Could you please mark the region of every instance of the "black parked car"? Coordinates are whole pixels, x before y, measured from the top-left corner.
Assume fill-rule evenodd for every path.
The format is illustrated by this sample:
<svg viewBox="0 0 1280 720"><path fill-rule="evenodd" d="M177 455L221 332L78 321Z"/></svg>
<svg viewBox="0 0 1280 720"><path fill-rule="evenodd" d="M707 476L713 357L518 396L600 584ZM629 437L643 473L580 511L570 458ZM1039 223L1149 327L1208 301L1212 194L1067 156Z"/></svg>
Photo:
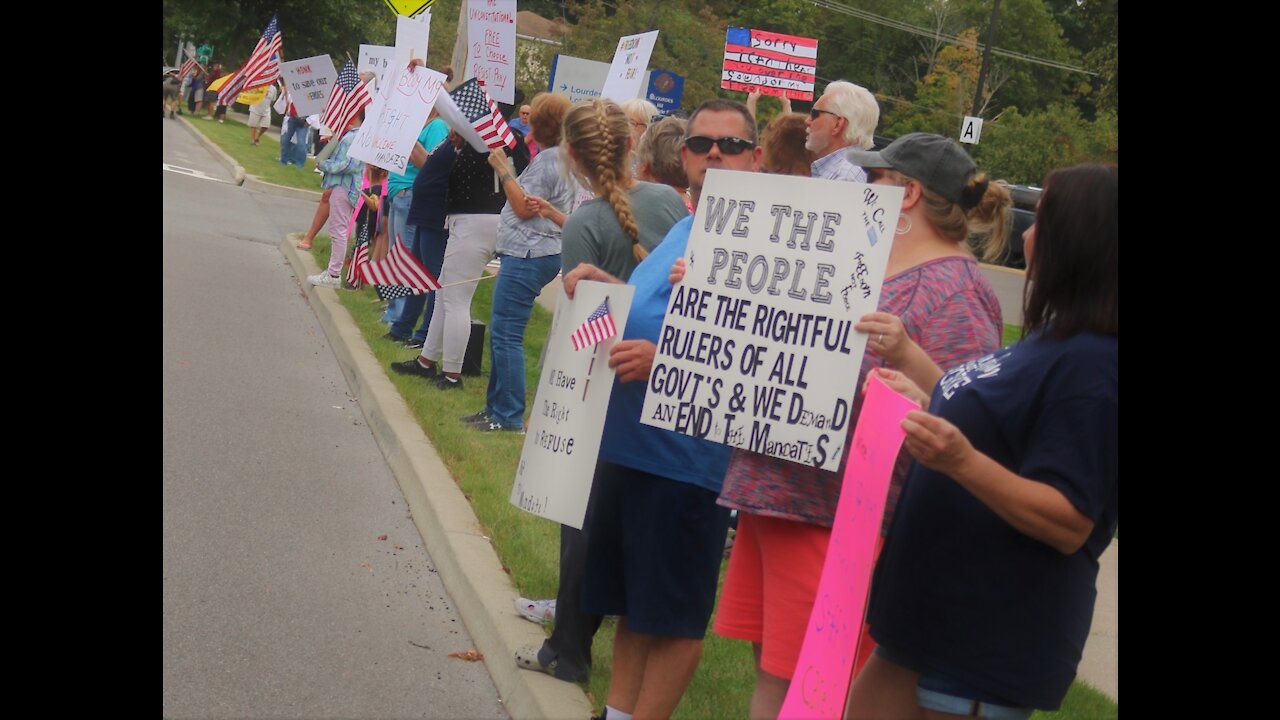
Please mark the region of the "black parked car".
<svg viewBox="0 0 1280 720"><path fill-rule="evenodd" d="M1034 223L1036 205L1042 192L1041 188L1025 185L1009 185L1013 201L1013 213L1007 254L1000 264L1012 268L1025 269L1026 265L1023 249L1023 232Z"/></svg>

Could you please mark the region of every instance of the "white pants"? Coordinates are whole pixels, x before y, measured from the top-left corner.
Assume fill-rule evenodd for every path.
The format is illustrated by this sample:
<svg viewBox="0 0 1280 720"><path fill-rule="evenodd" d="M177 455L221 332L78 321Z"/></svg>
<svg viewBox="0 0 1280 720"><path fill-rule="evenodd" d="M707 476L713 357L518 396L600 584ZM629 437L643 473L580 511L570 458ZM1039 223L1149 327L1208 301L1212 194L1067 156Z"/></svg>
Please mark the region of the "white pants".
<svg viewBox="0 0 1280 720"><path fill-rule="evenodd" d="M460 373L471 332L470 305L477 287L477 282L468 282L460 285L439 290L421 356L428 360L439 363L445 373ZM444 285L463 280L473 280L481 276L487 263L494 257L499 214L466 214L449 216L448 225L450 232L439 281Z"/></svg>

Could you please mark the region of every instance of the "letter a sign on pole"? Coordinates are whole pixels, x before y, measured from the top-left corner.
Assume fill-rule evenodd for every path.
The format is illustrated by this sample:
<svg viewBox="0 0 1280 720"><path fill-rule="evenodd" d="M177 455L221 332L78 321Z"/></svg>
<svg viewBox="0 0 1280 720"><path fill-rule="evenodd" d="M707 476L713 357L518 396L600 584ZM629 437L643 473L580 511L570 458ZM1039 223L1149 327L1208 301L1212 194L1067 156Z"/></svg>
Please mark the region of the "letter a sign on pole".
<svg viewBox="0 0 1280 720"><path fill-rule="evenodd" d="M983 121L981 117L966 116L963 121L959 139L960 142L972 144L978 144L981 132Z"/></svg>

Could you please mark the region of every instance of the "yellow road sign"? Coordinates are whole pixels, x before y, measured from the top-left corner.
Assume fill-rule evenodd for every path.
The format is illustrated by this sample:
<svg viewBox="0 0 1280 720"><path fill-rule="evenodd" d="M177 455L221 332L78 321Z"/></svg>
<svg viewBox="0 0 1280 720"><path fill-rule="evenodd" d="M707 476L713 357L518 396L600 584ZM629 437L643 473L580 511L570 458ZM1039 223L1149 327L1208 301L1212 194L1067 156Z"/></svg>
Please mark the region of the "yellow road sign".
<svg viewBox="0 0 1280 720"><path fill-rule="evenodd" d="M418 16L433 4L435 0L384 0L388 7L393 10L396 14L403 15L413 18Z"/></svg>

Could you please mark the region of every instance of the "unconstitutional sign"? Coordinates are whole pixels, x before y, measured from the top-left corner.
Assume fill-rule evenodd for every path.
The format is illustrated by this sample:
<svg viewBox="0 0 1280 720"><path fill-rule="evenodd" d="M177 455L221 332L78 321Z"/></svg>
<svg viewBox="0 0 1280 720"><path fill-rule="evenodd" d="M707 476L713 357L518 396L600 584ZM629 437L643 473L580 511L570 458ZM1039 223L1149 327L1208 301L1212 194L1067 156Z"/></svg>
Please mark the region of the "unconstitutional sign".
<svg viewBox="0 0 1280 720"><path fill-rule="evenodd" d="M784 96L792 99L813 100L816 65L817 40L808 38L730 26L727 30L721 88L747 92L758 91L765 95Z"/></svg>
<svg viewBox="0 0 1280 720"><path fill-rule="evenodd" d="M281 74L288 89L290 98L294 104L300 117L322 113L337 76L329 55L322 55L281 63Z"/></svg>
<svg viewBox="0 0 1280 720"><path fill-rule="evenodd" d="M467 35L469 63L469 73L483 84L487 93L496 101L509 104L514 102L515 80L516 0L468 0Z"/></svg>
<svg viewBox="0 0 1280 720"><path fill-rule="evenodd" d="M614 371L607 366L610 349L622 338L634 291L634 286L583 281L577 284L573 301L561 289L546 346L546 352L510 502L528 512L581 530L600 446L606 413L613 385ZM573 335L606 300L617 335L575 351Z"/></svg>
<svg viewBox="0 0 1280 720"><path fill-rule="evenodd" d="M405 68L394 67L388 75L387 81L367 108L366 119L350 148L349 156L402 175L406 168L408 157L445 82L444 74L420 66L411 73Z"/></svg>
<svg viewBox="0 0 1280 720"><path fill-rule="evenodd" d="M837 470L848 427L851 402L867 337L852 330L859 317L876 308L903 195L901 187L709 169L686 252L686 275L671 295L649 381L641 419L643 423L831 471Z"/></svg>
<svg viewBox="0 0 1280 720"><path fill-rule="evenodd" d="M647 32L620 38L601 91L602 96L620 104L629 99L638 97L646 82L645 71L656 42L659 30Z"/></svg>

